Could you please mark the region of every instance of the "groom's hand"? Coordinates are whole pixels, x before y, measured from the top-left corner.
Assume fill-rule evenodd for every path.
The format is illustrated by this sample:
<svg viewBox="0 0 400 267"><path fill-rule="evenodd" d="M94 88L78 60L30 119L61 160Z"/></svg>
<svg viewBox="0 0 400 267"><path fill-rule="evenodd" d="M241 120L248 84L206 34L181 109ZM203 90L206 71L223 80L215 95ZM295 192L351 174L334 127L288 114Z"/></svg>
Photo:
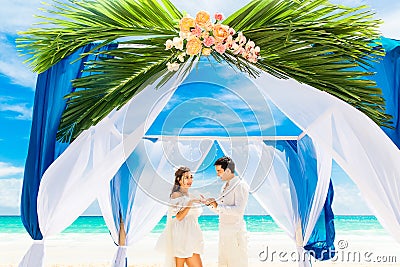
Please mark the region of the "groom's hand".
<svg viewBox="0 0 400 267"><path fill-rule="evenodd" d="M218 205L214 198L208 198L205 202L206 205L209 206L211 205L212 206L215 208L217 208Z"/></svg>

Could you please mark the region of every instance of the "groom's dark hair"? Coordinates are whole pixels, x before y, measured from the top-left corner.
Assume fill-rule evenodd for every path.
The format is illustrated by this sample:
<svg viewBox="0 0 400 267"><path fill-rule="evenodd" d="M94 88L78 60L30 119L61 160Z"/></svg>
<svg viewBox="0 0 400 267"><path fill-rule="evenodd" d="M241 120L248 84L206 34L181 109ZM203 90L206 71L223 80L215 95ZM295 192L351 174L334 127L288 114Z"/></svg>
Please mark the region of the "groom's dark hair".
<svg viewBox="0 0 400 267"><path fill-rule="evenodd" d="M235 171L235 164L231 158L226 156L220 158L215 161L214 166L219 165L220 165L223 170L225 171L227 168L231 170L232 173L236 172Z"/></svg>

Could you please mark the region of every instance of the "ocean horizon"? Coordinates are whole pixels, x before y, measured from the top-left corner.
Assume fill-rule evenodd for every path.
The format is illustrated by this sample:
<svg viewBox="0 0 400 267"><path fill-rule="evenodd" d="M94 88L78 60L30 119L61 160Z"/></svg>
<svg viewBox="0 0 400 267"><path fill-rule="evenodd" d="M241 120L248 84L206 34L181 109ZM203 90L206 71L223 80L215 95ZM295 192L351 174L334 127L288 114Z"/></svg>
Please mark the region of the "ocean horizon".
<svg viewBox="0 0 400 267"><path fill-rule="evenodd" d="M339 233L356 234L368 232L368 233L385 234L386 232L377 220L375 216L371 215L336 215L334 221L336 232ZM61 233L85 233L92 234L109 232L102 216L80 216L75 222ZM245 219L247 226L247 231L252 232L279 233L285 233L274 221L270 215L245 215ZM20 216L15 215L13 216L0 216L0 233L27 233L22 223ZM199 222L200 226L203 231L218 231L218 215L203 215L199 217ZM151 233L161 233L165 226L166 220L166 216L164 216L153 229Z"/></svg>

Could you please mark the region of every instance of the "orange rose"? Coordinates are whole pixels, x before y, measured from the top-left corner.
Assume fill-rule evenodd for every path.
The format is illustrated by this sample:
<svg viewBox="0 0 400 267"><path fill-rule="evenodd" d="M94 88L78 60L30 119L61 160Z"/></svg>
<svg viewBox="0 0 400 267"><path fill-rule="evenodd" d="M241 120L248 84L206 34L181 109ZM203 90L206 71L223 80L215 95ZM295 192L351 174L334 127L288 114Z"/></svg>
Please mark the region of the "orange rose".
<svg viewBox="0 0 400 267"><path fill-rule="evenodd" d="M199 38L195 38L197 37L189 39L186 45L186 53L189 55L194 55L199 54L202 48L202 43Z"/></svg>
<svg viewBox="0 0 400 267"><path fill-rule="evenodd" d="M209 56L211 54L212 50L211 48L203 48L202 51L202 55Z"/></svg>
<svg viewBox="0 0 400 267"><path fill-rule="evenodd" d="M210 21L210 16L207 12L203 11L199 11L196 15L196 17L195 21L200 27L205 28L205 27Z"/></svg>
<svg viewBox="0 0 400 267"><path fill-rule="evenodd" d="M229 35L229 28L225 25L219 24L215 24L213 30L213 35L215 39L219 42L221 42L225 40Z"/></svg>
<svg viewBox="0 0 400 267"><path fill-rule="evenodd" d="M179 24L181 33L182 32L186 32L184 33L190 32L190 28L193 27L195 27L195 20L193 18L187 17L185 17L181 19Z"/></svg>

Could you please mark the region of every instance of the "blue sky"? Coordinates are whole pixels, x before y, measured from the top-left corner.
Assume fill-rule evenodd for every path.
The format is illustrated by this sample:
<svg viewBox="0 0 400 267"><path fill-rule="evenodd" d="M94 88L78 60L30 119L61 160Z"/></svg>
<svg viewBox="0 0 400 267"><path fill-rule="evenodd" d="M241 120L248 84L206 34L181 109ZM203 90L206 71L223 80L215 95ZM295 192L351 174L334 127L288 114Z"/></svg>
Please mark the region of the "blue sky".
<svg viewBox="0 0 400 267"><path fill-rule="evenodd" d="M41 7L40 0L15 0L11 1L0 0L1 7L0 12L0 136L0 214L19 214L19 202L24 164L28 146L35 87L36 74L32 73L27 66L23 64L23 58L18 55L15 45L15 40L17 31L28 29L35 21L34 14L38 14L38 8ZM381 28L383 36L400 40L400 32L397 27L400 23L400 1L394 0L336 0L332 2L353 6L361 4L366 4L372 7L376 12L378 17L385 21ZM334 208L336 213L343 214L353 213L360 214L370 213L368 209L363 202L355 185L344 177L335 181L335 195ZM226 0L209 0L195 1L191 0L183 1L173 0L174 4L181 10L185 10L193 16L201 8L211 13L218 12L228 15L243 5L246 1L235 0L229 2L229 6ZM261 208L252 198L247 209L251 213L259 213ZM197 123L207 124L207 119L202 122L198 121ZM92 211L96 210L95 206Z"/></svg>

